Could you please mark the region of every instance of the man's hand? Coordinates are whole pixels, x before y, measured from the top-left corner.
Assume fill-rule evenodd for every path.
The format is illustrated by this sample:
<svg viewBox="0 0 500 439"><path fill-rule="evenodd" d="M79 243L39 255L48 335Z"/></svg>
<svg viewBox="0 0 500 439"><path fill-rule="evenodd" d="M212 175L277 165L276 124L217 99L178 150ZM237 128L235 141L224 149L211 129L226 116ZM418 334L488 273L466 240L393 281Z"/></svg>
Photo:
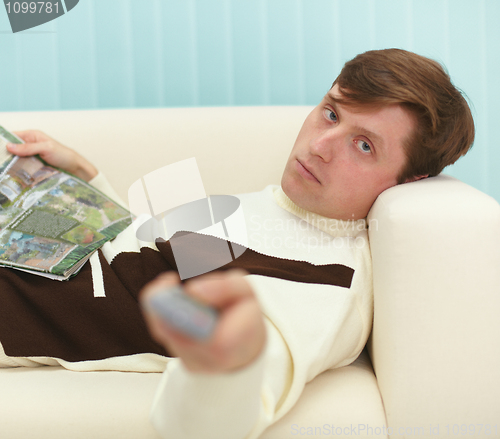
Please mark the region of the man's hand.
<svg viewBox="0 0 500 439"><path fill-rule="evenodd" d="M42 132L34 130L14 132L19 137L27 143L23 144L8 144L7 148L10 153L20 156L30 156L38 154L44 161L51 165L62 169L88 182L97 175L98 171L90 162L73 150L63 145Z"/></svg>
<svg viewBox="0 0 500 439"><path fill-rule="evenodd" d="M244 367L256 359L263 349L266 338L265 326L259 305L251 288L239 269L205 275L184 283L185 292L200 301L218 309L220 318L210 340L200 342L182 335L171 328L152 311L144 311L145 318L154 339L165 347L172 355L180 357L187 369L193 372L212 373L230 372ZM143 288L140 299L146 310L148 299L166 287L179 283L177 274L170 272L159 276Z"/></svg>

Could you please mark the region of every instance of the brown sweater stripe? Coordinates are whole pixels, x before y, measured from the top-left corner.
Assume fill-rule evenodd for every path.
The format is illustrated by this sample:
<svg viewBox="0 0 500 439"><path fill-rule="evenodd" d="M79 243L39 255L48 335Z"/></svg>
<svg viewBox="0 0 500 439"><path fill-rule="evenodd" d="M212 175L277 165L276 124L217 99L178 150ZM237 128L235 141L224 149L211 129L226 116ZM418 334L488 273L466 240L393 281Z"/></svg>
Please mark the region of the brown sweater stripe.
<svg viewBox="0 0 500 439"><path fill-rule="evenodd" d="M187 260L194 267L204 267L208 260L212 266L217 266L219 270L227 270L233 268L241 268L252 274L278 278L297 282L332 285L346 288L350 288L354 272L352 268L339 264L317 265L304 261L298 261L265 255L231 242L231 247L234 253L241 256L228 263L228 249L220 245L221 239L210 236L193 233L176 233L172 238L172 242L177 243L176 238L182 238L179 244L173 244L176 256L180 253L183 260ZM157 247L164 257L172 266L177 267L170 242L162 241L157 241Z"/></svg>
<svg viewBox="0 0 500 439"><path fill-rule="evenodd" d="M163 348L153 341L148 332L137 302L139 292L144 285L163 271L178 270L170 242L157 242L159 251L144 247L140 252L124 252L117 255L110 265L99 250L106 297L94 297L90 263L85 264L79 274L67 282L58 282L9 268L0 268L0 340L7 355L14 357L29 357L36 356L60 358L71 362L102 359L144 353L168 354ZM213 248L221 248L219 239L193 233L173 236L184 238L181 245L174 244L175 251L181 250L195 266L208 260L219 269L242 268L250 273L298 282L334 285L349 288L355 271L351 268L337 264L318 266L302 261L295 261L267 256L231 243L233 253L242 255L227 264L227 253L216 252Z"/></svg>

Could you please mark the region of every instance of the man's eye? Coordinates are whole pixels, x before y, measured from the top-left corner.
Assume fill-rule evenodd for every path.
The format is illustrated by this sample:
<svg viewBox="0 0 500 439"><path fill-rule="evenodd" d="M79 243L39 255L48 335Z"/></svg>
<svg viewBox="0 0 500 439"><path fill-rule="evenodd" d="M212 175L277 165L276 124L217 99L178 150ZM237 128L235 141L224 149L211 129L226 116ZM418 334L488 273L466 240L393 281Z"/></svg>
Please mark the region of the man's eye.
<svg viewBox="0 0 500 439"><path fill-rule="evenodd" d="M326 118L334 122L338 121L337 120L337 116L336 113L332 110L328 108L327 107L324 111L325 115Z"/></svg>
<svg viewBox="0 0 500 439"><path fill-rule="evenodd" d="M358 147L362 152L367 153L372 152L371 147L368 143L362 140L357 140L356 143Z"/></svg>

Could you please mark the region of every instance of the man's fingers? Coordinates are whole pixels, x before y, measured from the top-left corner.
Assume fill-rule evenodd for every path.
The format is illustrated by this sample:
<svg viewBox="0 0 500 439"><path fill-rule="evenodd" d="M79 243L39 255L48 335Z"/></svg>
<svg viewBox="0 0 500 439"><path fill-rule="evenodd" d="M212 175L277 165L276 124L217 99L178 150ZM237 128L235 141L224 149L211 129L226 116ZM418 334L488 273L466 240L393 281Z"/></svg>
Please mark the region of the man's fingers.
<svg viewBox="0 0 500 439"><path fill-rule="evenodd" d="M258 356L265 345L266 335L265 327L260 308L250 285L244 278L245 272L241 270L232 270L227 272L208 274L184 283L185 291L198 300L219 308L219 319L213 333L209 339L202 342L187 336L173 328L159 316L148 302L163 289L176 285L180 282L178 275L172 272L161 275L146 286L141 293L140 300L144 309L144 316L154 339L165 347L170 354L180 357L187 368L192 371L211 373L236 370L248 364Z"/></svg>
<svg viewBox="0 0 500 439"><path fill-rule="evenodd" d="M148 283L146 287L141 291L140 298L141 303L146 304L147 300L155 294L163 289L179 284L180 280L178 275L176 272L170 271L171 272L166 272L159 275L152 281Z"/></svg>
<svg viewBox="0 0 500 439"><path fill-rule="evenodd" d="M200 350L200 345L199 341L190 337L185 335L169 325L157 312L150 302L151 298L165 289L179 284L180 280L177 273L171 272L162 274L148 284L140 295L140 301L144 311L143 315L153 338L159 343L164 346L171 355L181 357L190 358L190 363L194 363Z"/></svg>
<svg viewBox="0 0 500 439"><path fill-rule="evenodd" d="M13 134L22 139L26 143L36 143L51 142L55 143L56 141L51 137L39 130L24 130L22 131L14 131Z"/></svg>
<svg viewBox="0 0 500 439"><path fill-rule="evenodd" d="M219 323L218 351L222 356L221 360L225 359L232 362L234 357L238 357L245 358L245 362L249 362L258 356L264 343L257 342L266 339L266 333L261 310L257 301L249 299L240 300L230 308L230 312L222 313Z"/></svg>
<svg viewBox="0 0 500 439"><path fill-rule="evenodd" d="M8 150L12 153L16 155L23 156L30 156L38 154L42 155L49 153L52 148L51 142L40 142L38 143L10 144L7 145Z"/></svg>
<svg viewBox="0 0 500 439"><path fill-rule="evenodd" d="M165 330L171 333L172 329L168 327L151 304L151 299L163 290L176 285L180 282L179 276L174 272L166 272L156 277L153 281L149 282L145 288L141 292L139 297L140 303L144 311L144 316L152 332L156 339L162 342L165 342Z"/></svg>
<svg viewBox="0 0 500 439"><path fill-rule="evenodd" d="M48 137L41 132L36 130L25 130L23 131L15 131L12 133L16 135L20 138L25 142L30 143L36 143L40 141L41 140L47 140L41 138L46 137L44 138Z"/></svg>
<svg viewBox="0 0 500 439"><path fill-rule="evenodd" d="M24 131L17 131L13 132L26 143L22 144L13 144L11 143L7 145L8 150L14 154L21 156L39 155L44 156L50 156L56 147L57 142L53 139L41 131L37 130L26 130Z"/></svg>
<svg viewBox="0 0 500 439"><path fill-rule="evenodd" d="M164 289L179 284L179 278L177 274L173 272L167 272L160 275L152 281L142 290L139 298L141 305L145 312L143 314L150 331L154 339L163 344L169 340L165 336L171 337L176 335L172 331L155 311L155 310L150 304L150 299Z"/></svg>

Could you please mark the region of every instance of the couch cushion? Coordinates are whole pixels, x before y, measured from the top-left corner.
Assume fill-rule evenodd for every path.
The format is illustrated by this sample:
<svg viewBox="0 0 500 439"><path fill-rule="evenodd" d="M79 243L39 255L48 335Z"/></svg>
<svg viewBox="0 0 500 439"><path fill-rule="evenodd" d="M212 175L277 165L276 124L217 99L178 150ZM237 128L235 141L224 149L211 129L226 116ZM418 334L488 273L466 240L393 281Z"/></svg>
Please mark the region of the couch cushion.
<svg viewBox="0 0 500 439"><path fill-rule="evenodd" d="M74 372L58 367L42 367L38 368L16 368L0 370L0 438L5 439L88 439L107 439L111 438L130 439L154 439L159 438L149 422L149 411L161 374L152 373L98 372ZM287 415L263 434L262 439L271 439L295 437L301 427L332 425L344 428L360 424L383 427L385 421L383 409L376 382L367 354L363 353L353 364L339 369L326 371L308 384L297 404ZM385 436L373 435L378 438Z"/></svg>
<svg viewBox="0 0 500 439"><path fill-rule="evenodd" d="M156 387L162 374L154 373L96 372L75 372L57 367L41 367L39 368L17 368L0 370L0 438L5 439L69 439L103 439L107 438L134 439L157 439L158 436L149 422L149 410Z"/></svg>

